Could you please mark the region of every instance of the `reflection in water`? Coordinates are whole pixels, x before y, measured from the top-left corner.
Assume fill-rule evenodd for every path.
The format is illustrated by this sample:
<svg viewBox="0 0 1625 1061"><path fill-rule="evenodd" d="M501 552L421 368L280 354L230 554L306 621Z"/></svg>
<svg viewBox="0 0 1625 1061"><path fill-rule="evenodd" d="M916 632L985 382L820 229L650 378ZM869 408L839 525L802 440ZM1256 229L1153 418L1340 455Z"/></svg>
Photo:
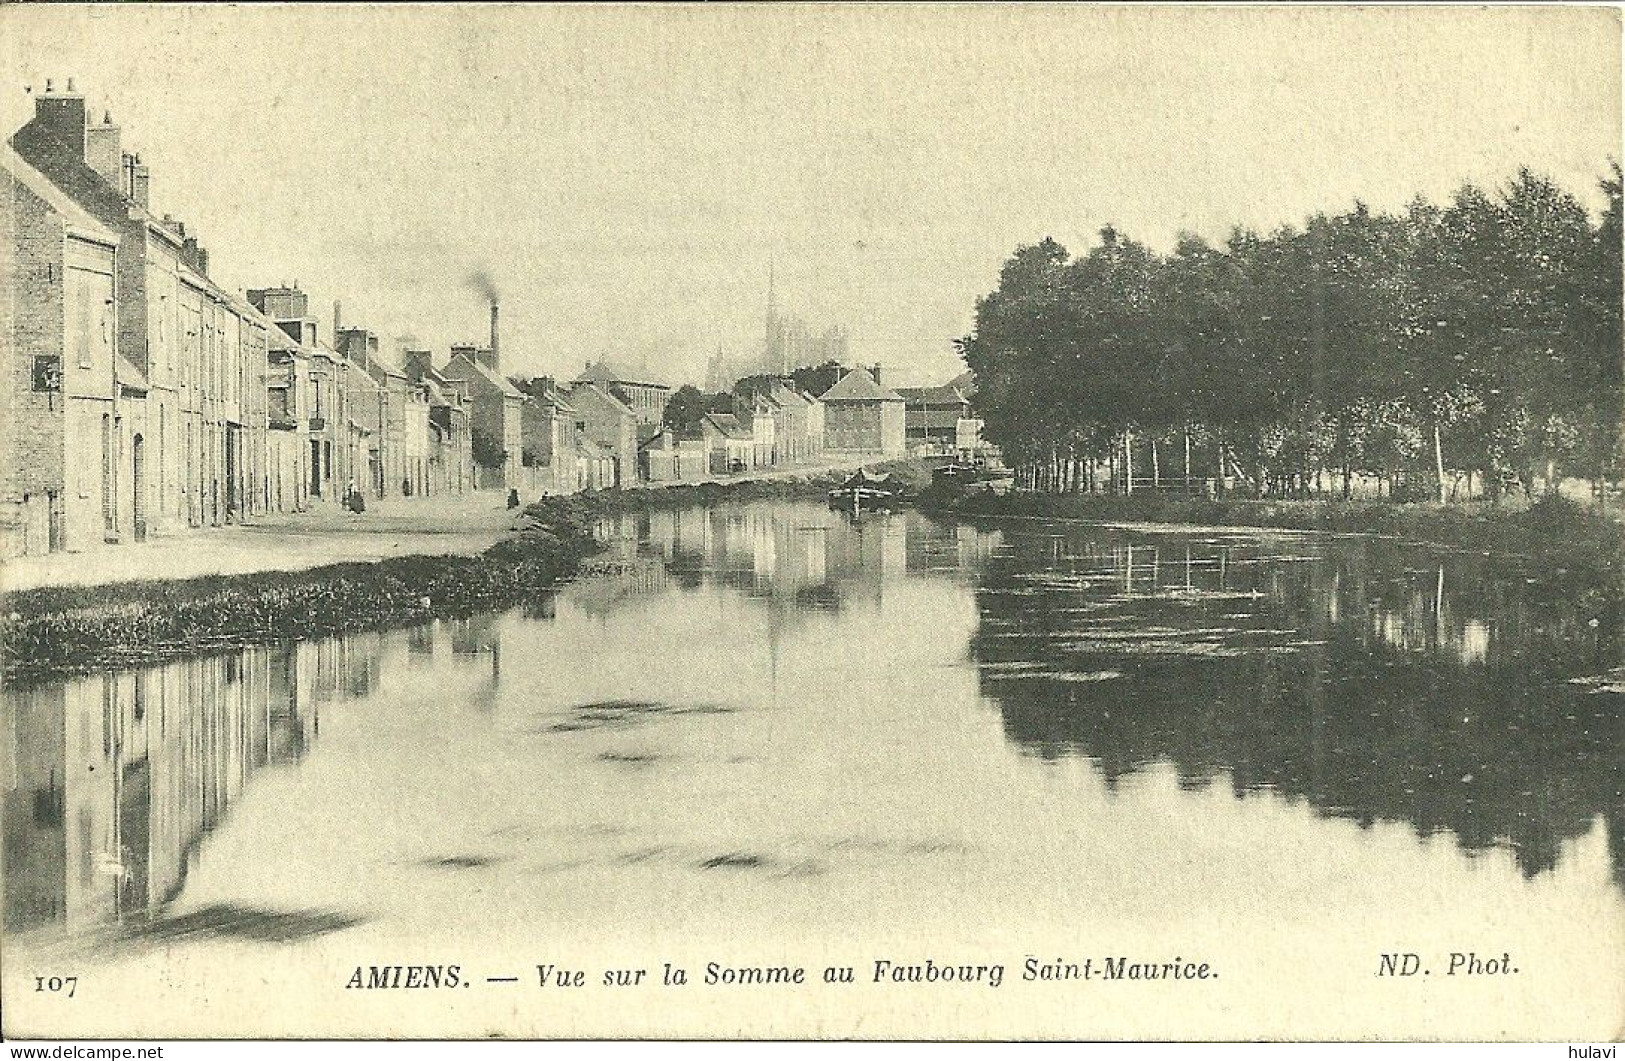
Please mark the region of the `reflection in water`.
<svg viewBox="0 0 1625 1061"><path fill-rule="evenodd" d="M1526 875L1556 866L1564 841L1587 834L1599 817L1608 820L1616 877L1621 877L1620 722L1616 697L1585 695L1565 681L1617 665L1620 647L1596 631L1575 601L1481 557L1421 558L1416 550L1375 542L1311 544L1291 538L1197 540L1091 529L1059 534L1019 535L988 570L977 598L982 621L974 645L985 693L999 703L1009 738L1043 758L1078 754L1093 759L1109 785L1156 764L1173 764L1187 788L1225 779L1238 798L1256 790L1307 800L1319 812L1368 824L1378 819L1408 822L1423 837L1448 828L1468 851L1508 845Z"/></svg>
<svg viewBox="0 0 1625 1061"><path fill-rule="evenodd" d="M1214 790L1358 822L1405 822L1422 837L1447 830L1463 852L1509 847L1526 877L1560 865L1567 842L1605 824L1617 881L1622 855L1618 699L1566 683L1617 664L1620 647L1595 629L1573 597L1474 557L1437 558L1398 544L1250 535L1150 534L1101 529L984 531L907 512L851 519L818 505L772 503L627 515L600 528L608 549L574 585L514 610L6 690L5 927L14 930L154 919L192 881L193 919L230 921L246 939L284 931L263 891L287 873L325 910L344 908L358 887L372 906L412 908L411 924L457 923L454 905L416 911L409 896L459 874L506 880L510 905L480 904L481 924L547 924L569 911L528 891L583 874L591 897L616 896L629 866L681 891L685 873L797 881L842 897L874 859L945 859L997 890L1004 862L1060 859L1050 837L999 816L1004 805L1075 818L1074 802L1103 800L1129 809L1126 845L1167 843L1153 819L1200 813ZM258 817L234 828L227 814L257 771L284 771L277 809L298 850ZM215 830L236 861L195 883ZM1124 781L1171 772L1180 783L1162 795ZM617 917L655 916L634 890ZM563 803L538 797L540 784L571 794ZM1105 787L1081 784L1068 758ZM885 864L899 882L913 865Z"/></svg>
<svg viewBox="0 0 1625 1061"><path fill-rule="evenodd" d="M432 657L439 651L483 653L491 662L491 687L500 678L500 644L490 616L425 624L394 634L366 633L191 659L139 670L112 672L4 692L10 783L4 800L4 923L8 932L51 926L77 929L113 921L138 923L156 935L203 931L195 923L208 922L216 932L269 937L304 915L322 925L346 923L340 918L247 910L155 922L164 905L182 891L201 842L217 828L256 771L300 763L317 742L324 705L369 698L379 686L381 660L387 643L403 639L411 656Z"/></svg>

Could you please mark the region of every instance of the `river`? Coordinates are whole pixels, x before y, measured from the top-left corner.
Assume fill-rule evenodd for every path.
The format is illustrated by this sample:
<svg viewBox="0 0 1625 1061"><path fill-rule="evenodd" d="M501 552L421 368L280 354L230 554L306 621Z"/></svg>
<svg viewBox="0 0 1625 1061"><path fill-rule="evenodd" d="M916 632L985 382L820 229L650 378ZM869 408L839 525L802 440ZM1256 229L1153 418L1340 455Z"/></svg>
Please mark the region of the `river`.
<svg viewBox="0 0 1625 1061"><path fill-rule="evenodd" d="M521 608L403 629L265 647L6 691L4 879L8 999L48 971L74 971L113 1025L136 1012L160 1035L208 1029L192 1002L228 1007L242 1032L356 1034L387 1018L396 1034L694 1034L908 1034L928 1006L944 1035L1008 1033L1014 1004L1028 1034L1124 1036L1493 1036L1508 1029L1608 1038L1625 994L1625 824L1620 793L1620 696L1576 682L1619 664L1582 580L1487 558L1369 539L1245 531L1120 529L1016 521L972 527L905 512L851 518L808 503L768 503L625 516L601 528L610 548L579 581ZM1164 984L1022 982L1024 959L1061 964L1109 956L1209 962L1218 977L1173 996ZM857 982L770 1004L750 989L701 984L708 962L853 966ZM481 990L412 1000L376 991L340 1007L329 1001L358 964L455 963ZM541 990L534 966L646 969L657 980L666 962L688 969L692 986L676 989ZM1002 962L1004 985L874 986L874 961L916 962ZM1446 976L1449 953L1511 959L1518 973ZM1417 953L1430 970L1425 980L1376 976L1382 953ZM263 991L312 1004L260 1007Z"/></svg>

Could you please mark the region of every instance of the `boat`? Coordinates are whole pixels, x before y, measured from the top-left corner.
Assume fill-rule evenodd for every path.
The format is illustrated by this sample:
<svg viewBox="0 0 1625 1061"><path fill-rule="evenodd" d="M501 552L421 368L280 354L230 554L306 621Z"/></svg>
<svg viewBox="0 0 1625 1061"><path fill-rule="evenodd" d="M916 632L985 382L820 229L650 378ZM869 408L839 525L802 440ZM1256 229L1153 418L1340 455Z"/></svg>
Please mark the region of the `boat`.
<svg viewBox="0 0 1625 1061"><path fill-rule="evenodd" d="M980 470L975 465L956 461L935 468L932 472L932 481L934 486L942 487L949 486L963 486L979 478Z"/></svg>
<svg viewBox="0 0 1625 1061"><path fill-rule="evenodd" d="M954 461L933 469L932 483L933 489L951 492L985 492L1004 493L1010 488L1014 475L1007 469L992 466L982 461Z"/></svg>
<svg viewBox="0 0 1625 1061"><path fill-rule="evenodd" d="M903 491L902 482L888 473L871 473L866 469L861 469L839 486L829 491L828 497L831 505L855 512L890 507L902 499Z"/></svg>

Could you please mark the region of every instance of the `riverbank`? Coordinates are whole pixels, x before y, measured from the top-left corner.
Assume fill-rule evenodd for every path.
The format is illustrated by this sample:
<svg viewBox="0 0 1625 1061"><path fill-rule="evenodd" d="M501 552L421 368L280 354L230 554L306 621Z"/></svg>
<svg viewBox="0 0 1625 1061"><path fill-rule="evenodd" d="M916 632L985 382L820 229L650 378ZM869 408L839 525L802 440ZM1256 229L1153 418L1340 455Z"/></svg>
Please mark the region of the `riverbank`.
<svg viewBox="0 0 1625 1061"><path fill-rule="evenodd" d="M107 583L187 579L299 570L340 563L377 561L413 555L478 554L517 530L516 513L506 508L503 492L484 491L443 497L377 500L360 515L330 504L293 514L255 517L252 521L195 530L79 553L59 553L11 558L0 564L0 587L11 594L51 586L93 586Z"/></svg>
<svg viewBox="0 0 1625 1061"><path fill-rule="evenodd" d="M600 520L633 511L823 495L845 472L826 471L812 475L584 494L542 499L526 508L499 540L471 554L408 555L308 566L302 569L119 581L93 585L59 584L6 593L0 600L0 671L7 682L34 681L115 667L144 665L207 651L413 623L521 603L566 581L599 546L592 532Z"/></svg>
<svg viewBox="0 0 1625 1061"><path fill-rule="evenodd" d="M1618 569L1625 554L1625 523L1614 516L1561 498L1542 499L1531 505L1475 506L1298 500L1181 498L1157 495L1123 496L1024 493L998 495L983 493L957 495L927 494L921 501L925 509L963 518L1023 518L1131 525L1135 524L1273 529L1392 537L1451 549L1550 558L1558 555L1570 562L1600 563Z"/></svg>

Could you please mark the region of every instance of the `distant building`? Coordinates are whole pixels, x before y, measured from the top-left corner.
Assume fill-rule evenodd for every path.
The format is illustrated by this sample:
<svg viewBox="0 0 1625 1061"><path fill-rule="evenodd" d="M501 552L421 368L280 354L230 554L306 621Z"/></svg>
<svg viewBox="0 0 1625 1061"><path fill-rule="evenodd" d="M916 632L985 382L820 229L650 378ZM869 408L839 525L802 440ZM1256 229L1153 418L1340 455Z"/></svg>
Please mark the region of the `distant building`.
<svg viewBox="0 0 1625 1061"><path fill-rule="evenodd" d="M709 470L715 475L747 471L754 467L755 447L751 428L734 413L708 413L701 419L701 429L707 442Z"/></svg>
<svg viewBox="0 0 1625 1061"><path fill-rule="evenodd" d="M834 325L818 328L781 309L778 303L773 271L770 265L763 335L760 346L741 356L728 357L720 348L708 362L704 389L714 393L729 391L739 379L758 375L786 376L798 368L820 365L827 362L844 363L848 360L849 336L844 326Z"/></svg>
<svg viewBox="0 0 1625 1061"><path fill-rule="evenodd" d="M568 398L576 413L576 421L579 434L584 443L601 447L613 461L614 474L610 485L630 485L637 477L638 419L632 408L613 393L608 385L591 382L579 382L571 388ZM601 459L603 453L594 451L594 461Z"/></svg>
<svg viewBox="0 0 1625 1061"><path fill-rule="evenodd" d="M836 454L873 454L879 456L896 456L905 453L905 401L900 395L881 386L868 370L856 369L849 372L819 398L824 416L824 450Z"/></svg>
<svg viewBox="0 0 1625 1061"><path fill-rule="evenodd" d="M310 382L310 358L308 352L266 317L268 342L266 387L268 424L265 478L268 511L289 512L308 509L310 496L308 409Z"/></svg>
<svg viewBox="0 0 1625 1061"><path fill-rule="evenodd" d="M540 486L543 493L552 495L572 493L580 488L577 464L579 433L576 408L551 378L538 377L520 385L525 394L522 410L523 463L538 470L541 478Z"/></svg>
<svg viewBox="0 0 1625 1061"><path fill-rule="evenodd" d="M466 384L472 404L471 422L476 462L482 469L480 486L518 487L522 451L522 418L523 394L500 374L494 350L468 345L454 345L450 362L439 371L445 378ZM482 449L487 463L481 462Z"/></svg>
<svg viewBox="0 0 1625 1061"><path fill-rule="evenodd" d="M343 491L355 473L351 441L348 382L343 360L319 338L317 321L309 313L308 296L295 286L248 290L248 301L292 339L305 359L304 394L296 403L304 424L303 437L310 453L303 463L308 475L306 497L335 502L343 501Z"/></svg>
<svg viewBox="0 0 1625 1061"><path fill-rule="evenodd" d="M933 387L898 388L897 393L905 399L905 435L909 451L925 455L936 455L954 452L958 447L961 421L970 419L970 399L951 383Z"/></svg>
<svg viewBox="0 0 1625 1061"><path fill-rule="evenodd" d="M640 378L642 374L633 372L607 361L587 361L583 372L575 383L594 383L606 388L631 409L640 424L660 424L672 391L667 385Z"/></svg>
<svg viewBox="0 0 1625 1061"><path fill-rule="evenodd" d="M680 430L661 425L650 437L640 444L639 453L640 478L648 482L692 482L706 478L710 472L707 442L703 428L697 427Z"/></svg>
<svg viewBox="0 0 1625 1061"><path fill-rule="evenodd" d="M431 353L426 350L408 350L403 353L403 370L408 378L423 388L428 418L427 458L428 472L427 492L431 494L462 493L476 488L472 454L472 405L467 384L449 379L433 367Z"/></svg>

